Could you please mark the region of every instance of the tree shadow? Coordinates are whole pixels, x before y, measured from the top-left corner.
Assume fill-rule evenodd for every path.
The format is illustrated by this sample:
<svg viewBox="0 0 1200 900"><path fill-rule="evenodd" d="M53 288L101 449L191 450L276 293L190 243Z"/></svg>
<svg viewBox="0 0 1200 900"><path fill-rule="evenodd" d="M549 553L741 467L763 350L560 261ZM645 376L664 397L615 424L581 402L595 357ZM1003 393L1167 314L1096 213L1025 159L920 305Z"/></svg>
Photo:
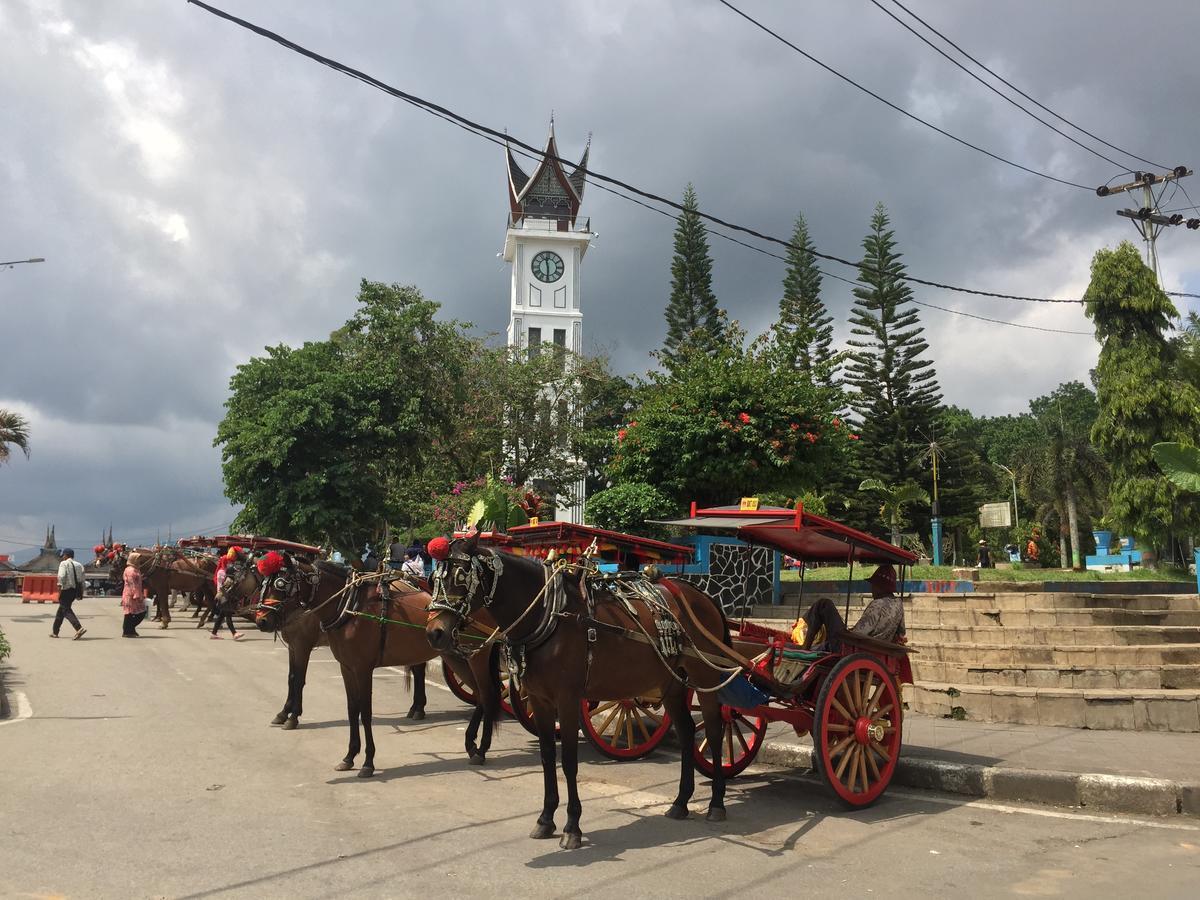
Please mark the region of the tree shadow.
<svg viewBox="0 0 1200 900"><path fill-rule="evenodd" d="M521 751L489 751L486 763L481 766L471 765L464 751L456 753L427 753L417 754L428 758L423 762L402 764L384 769L377 766L376 774L370 778L360 779L354 770L330 779L324 783L332 785L353 782L370 782L383 783L400 778L457 774L467 772L475 774L485 781L507 780L512 777L519 777L531 774L529 756ZM496 772L505 772L510 774L500 777L495 776Z"/></svg>

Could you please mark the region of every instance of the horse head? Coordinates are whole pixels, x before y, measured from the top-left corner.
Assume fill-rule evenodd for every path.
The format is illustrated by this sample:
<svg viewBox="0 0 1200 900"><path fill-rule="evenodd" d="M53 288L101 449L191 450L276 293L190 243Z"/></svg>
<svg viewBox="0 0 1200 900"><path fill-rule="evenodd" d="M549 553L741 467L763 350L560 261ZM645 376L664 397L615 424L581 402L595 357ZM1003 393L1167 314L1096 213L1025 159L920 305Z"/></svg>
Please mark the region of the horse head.
<svg viewBox="0 0 1200 900"><path fill-rule="evenodd" d="M319 574L314 566L303 566L290 554L271 550L254 565L261 581L260 598L255 617L256 626L262 631L270 633L282 628L290 615L298 609L305 608L315 592L314 587Z"/></svg>
<svg viewBox="0 0 1200 900"><path fill-rule="evenodd" d="M248 556L227 562L225 568L226 576L216 596L216 602L223 607L231 609L240 609L248 604L251 598L258 593L264 582L264 578L253 558Z"/></svg>

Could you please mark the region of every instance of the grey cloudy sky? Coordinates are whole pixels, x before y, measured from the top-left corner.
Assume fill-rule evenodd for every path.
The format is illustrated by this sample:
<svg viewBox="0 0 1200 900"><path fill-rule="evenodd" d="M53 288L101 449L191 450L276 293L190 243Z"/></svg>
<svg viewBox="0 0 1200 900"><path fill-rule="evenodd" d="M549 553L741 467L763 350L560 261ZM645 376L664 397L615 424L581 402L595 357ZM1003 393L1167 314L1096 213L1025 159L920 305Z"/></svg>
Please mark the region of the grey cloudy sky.
<svg viewBox="0 0 1200 900"><path fill-rule="evenodd" d="M233 368L268 344L321 338L348 317L360 277L416 284L452 315L495 333L507 323L508 271L499 258L506 206L503 157L496 147L177 0L0 0L0 59L5 73L0 144L0 260L44 255L48 263L0 270L0 404L30 418L34 455L0 469L0 551L23 555L53 521L61 541L90 546L111 519L118 538L137 541L225 526L234 514L222 495L218 452L210 446ZM1070 298L1082 294L1092 253L1133 233L1114 213L1122 202L1051 183L989 161L879 106L709 0L499 3L474 0L405 3L224 0L215 4L398 86L539 145L553 109L561 152L574 157L593 131L592 167L671 197L693 181L705 210L785 237L802 210L821 249L855 259L873 206L885 202L913 275L1010 293ZM1169 165L1199 163L1195 41L1200 8L1191 1L1128 3L911 0L907 5L1049 106L1116 144ZM740 0L744 8L826 62L946 129L1027 165L1091 186L1117 171L1020 114L939 57L865 0L790 2ZM591 187L583 205L599 235L582 271L586 342L627 372L645 371L662 336L673 222ZM1097 354L1093 339L1016 329L923 309L945 399L983 413L1015 412L1063 380L1085 377ZM782 263L714 238L715 283L720 302L753 333L768 326L777 308ZM1023 304L918 288L918 300L1026 324L1087 331L1078 307ZM1168 289L1200 292L1199 233L1176 228L1160 245ZM825 295L844 339L850 286L828 280Z"/></svg>

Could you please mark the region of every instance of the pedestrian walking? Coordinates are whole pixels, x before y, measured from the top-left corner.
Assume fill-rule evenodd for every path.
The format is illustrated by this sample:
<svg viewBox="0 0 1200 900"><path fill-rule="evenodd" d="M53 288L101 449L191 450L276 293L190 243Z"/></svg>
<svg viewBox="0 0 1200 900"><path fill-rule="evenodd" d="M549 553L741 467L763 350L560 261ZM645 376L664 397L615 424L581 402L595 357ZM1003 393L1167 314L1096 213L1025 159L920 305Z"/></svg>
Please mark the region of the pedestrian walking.
<svg viewBox="0 0 1200 900"><path fill-rule="evenodd" d="M74 639L79 639L86 633L72 609L72 604L81 596L84 584L84 567L74 559L74 549L67 548L62 551L62 558L57 575L57 584L59 589L58 608L52 627L51 638L58 638L63 619L67 620L75 630Z"/></svg>
<svg viewBox="0 0 1200 900"><path fill-rule="evenodd" d="M123 574L123 589L120 603L124 613L122 637L129 638L135 638L140 636L135 629L147 616L147 606L145 600L145 590L141 574L133 565L126 565Z"/></svg>
<svg viewBox="0 0 1200 900"><path fill-rule="evenodd" d="M978 546L978 568L985 569L991 567L991 561L990 548L986 539L980 539Z"/></svg>
<svg viewBox="0 0 1200 900"><path fill-rule="evenodd" d="M242 636L235 628L232 611L226 604L222 597L221 589L228 576L226 564L217 569L216 577L217 591L215 596L212 615L213 623L211 639L222 639L218 632L222 623L226 624L234 640L240 640ZM239 558L241 548L231 548L223 561L227 563L235 561Z"/></svg>

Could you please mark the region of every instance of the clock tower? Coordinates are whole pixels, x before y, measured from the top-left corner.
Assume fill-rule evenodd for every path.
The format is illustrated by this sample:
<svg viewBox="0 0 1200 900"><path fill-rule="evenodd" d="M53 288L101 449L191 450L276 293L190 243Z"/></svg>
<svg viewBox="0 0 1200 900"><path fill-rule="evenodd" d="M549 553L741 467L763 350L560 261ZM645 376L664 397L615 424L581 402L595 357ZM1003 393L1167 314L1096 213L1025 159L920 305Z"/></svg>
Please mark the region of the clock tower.
<svg viewBox="0 0 1200 900"><path fill-rule="evenodd" d="M552 119L542 158L527 175L510 149L506 147L509 201L510 205L503 256L511 265L510 319L507 331L508 346L528 351L542 344L553 344L577 354L583 353L580 284L581 263L593 237L589 221L578 218L585 187L590 138L579 163L569 170L559 158ZM571 496L557 498L557 519L581 524L583 519L584 486L581 482Z"/></svg>

